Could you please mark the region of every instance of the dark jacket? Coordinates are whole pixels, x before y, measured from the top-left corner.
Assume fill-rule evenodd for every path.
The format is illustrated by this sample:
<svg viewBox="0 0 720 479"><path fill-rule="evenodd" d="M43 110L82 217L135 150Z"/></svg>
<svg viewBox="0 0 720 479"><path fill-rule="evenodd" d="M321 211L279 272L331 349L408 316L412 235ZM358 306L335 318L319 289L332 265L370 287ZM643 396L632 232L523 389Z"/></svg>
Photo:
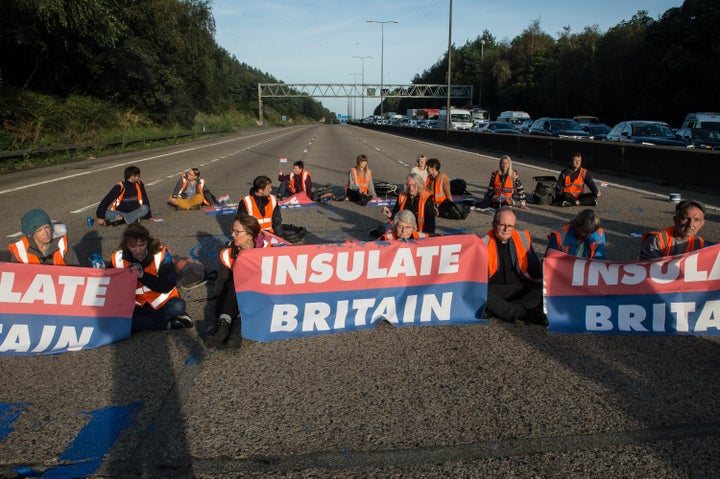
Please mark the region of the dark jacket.
<svg viewBox="0 0 720 479"><path fill-rule="evenodd" d="M100 203L96 211L96 217L100 219L105 219L106 212L120 195L123 193L123 197L116 210L122 212L131 212L137 210L141 206L138 200L136 184L126 180L121 182L116 183ZM150 201L142 181L138 181L137 185L139 185L142 198L142 204L150 208ZM151 211L144 217L146 219L152 216Z"/></svg>

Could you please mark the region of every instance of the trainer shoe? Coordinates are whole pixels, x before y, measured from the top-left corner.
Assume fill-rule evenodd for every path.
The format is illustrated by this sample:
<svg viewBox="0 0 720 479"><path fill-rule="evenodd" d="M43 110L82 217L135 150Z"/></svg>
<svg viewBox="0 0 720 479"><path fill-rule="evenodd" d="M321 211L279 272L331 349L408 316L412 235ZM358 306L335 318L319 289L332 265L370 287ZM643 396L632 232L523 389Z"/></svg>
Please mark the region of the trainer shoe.
<svg viewBox="0 0 720 479"><path fill-rule="evenodd" d="M213 348L221 346L228 337L230 333L230 325L231 319L227 314L222 314L218 319L213 331L205 337L205 345L209 348Z"/></svg>
<svg viewBox="0 0 720 479"><path fill-rule="evenodd" d="M177 316L168 322L168 329L182 329L189 328L193 327L193 321L188 314L183 314L178 316Z"/></svg>
<svg viewBox="0 0 720 479"><path fill-rule="evenodd" d="M241 317L237 316L232 322L230 326L230 330L229 334L222 347L225 349L237 349L241 347L243 338L241 332Z"/></svg>

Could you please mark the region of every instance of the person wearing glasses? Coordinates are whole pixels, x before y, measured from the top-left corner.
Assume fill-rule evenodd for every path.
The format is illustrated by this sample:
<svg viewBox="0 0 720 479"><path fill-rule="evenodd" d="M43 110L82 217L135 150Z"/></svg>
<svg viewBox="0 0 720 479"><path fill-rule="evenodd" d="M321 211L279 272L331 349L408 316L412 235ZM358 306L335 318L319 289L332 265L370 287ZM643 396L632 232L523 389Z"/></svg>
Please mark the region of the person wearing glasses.
<svg viewBox="0 0 720 479"><path fill-rule="evenodd" d="M542 275L540 261L533 248L530 234L524 230L518 230L516 226L516 216L511 207L504 206L497 209L492 222L492 229L487 232L483 239L487 243L488 253L488 296L486 308L486 314L508 322L519 320L533 323L548 324L541 309L542 301Z"/></svg>
<svg viewBox="0 0 720 479"><path fill-rule="evenodd" d="M380 239L385 241L398 240L406 241L410 239L424 238L429 236L427 234L417 231L417 225L415 216L410 210L401 210L396 214L393 229L385 233Z"/></svg>
<svg viewBox="0 0 720 479"><path fill-rule="evenodd" d="M224 267L218 282L222 285L216 301L215 314L218 319L213 329L205 338L205 345L209 348L239 348L242 342L241 329L241 319L237 302L233 273L233 267L238 257L242 251L260 247L272 247L271 243L262 239L260 224L255 217L239 212L234 218L231 233L232 240L219 252L219 259Z"/></svg>

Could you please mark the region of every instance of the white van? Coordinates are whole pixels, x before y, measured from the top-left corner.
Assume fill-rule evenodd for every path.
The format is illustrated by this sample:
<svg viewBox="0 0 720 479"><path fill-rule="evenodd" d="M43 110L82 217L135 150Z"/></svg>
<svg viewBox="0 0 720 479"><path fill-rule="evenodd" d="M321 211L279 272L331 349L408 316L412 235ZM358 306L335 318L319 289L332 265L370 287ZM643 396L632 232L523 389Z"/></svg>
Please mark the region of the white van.
<svg viewBox="0 0 720 479"><path fill-rule="evenodd" d="M471 130L473 123L472 116L469 110L461 109L450 109L451 112L449 128L459 130ZM437 121L437 129L445 129L447 121L447 113L446 109L440 109Z"/></svg>
<svg viewBox="0 0 720 479"><path fill-rule="evenodd" d="M526 112L522 111L504 111L497 117L497 121L501 121L506 122L513 124L517 128L519 128L521 124L527 120L531 119L530 115Z"/></svg>
<svg viewBox="0 0 720 479"><path fill-rule="evenodd" d="M720 113L710 112L698 112L687 114L681 128L703 128L720 131Z"/></svg>

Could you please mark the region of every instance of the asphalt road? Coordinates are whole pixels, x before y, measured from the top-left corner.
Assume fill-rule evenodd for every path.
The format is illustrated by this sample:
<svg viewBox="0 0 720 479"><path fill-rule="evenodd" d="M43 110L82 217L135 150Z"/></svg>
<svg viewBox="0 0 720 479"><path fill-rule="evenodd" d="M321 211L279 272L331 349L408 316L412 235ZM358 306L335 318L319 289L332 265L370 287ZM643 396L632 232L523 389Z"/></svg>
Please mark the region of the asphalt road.
<svg viewBox="0 0 720 479"><path fill-rule="evenodd" d="M212 284L185 294L196 329L136 334L126 341L92 350L48 356L0 358L0 473L45 477L182 478L281 477L460 477L715 478L719 469L720 422L715 412L720 405L720 348L713 338L580 335L549 335L545 328L521 323L403 328L383 324L373 330L267 343L245 342L238 351L207 351L200 338L213 319ZM175 254L196 257L210 269L217 268L217 249L226 238L232 216L209 216L200 211L179 212L164 204L181 171L197 165L215 195L230 194L234 202L246 194L254 177L264 173L275 180L279 158L303 159L315 183L341 186L358 153L366 153L376 179L400 183L419 153L439 158L450 177L464 177L471 193L481 196L501 153L482 154L347 126L315 126L270 130L94 159L0 176L0 198L4 219L0 232L10 244L17 236L22 213L37 206L68 226L69 236L82 262L93 252L101 252L106 260L119 242L122 227L88 227L85 221L128 164L140 166L154 215L164 221L146 224ZM596 179L604 184L598 210L607 234L608 259L631 260L637 256L640 241L633 234L671 224L673 206L667 200L670 191L701 199L710 206L702 236L719 242L717 196L617 178L606 172L595 172ZM368 239L368 231L382 220L380 209L341 201L283 212L284 223L307 226L306 244ZM530 231L540 255L545 251L547 233L571 219L578 209L531 205L518 213L518 225ZM486 233L492 220L488 213L473 212L465 221L438 220L439 233ZM528 193L534 188L533 175L556 175L559 169L538 158L513 158Z"/></svg>

